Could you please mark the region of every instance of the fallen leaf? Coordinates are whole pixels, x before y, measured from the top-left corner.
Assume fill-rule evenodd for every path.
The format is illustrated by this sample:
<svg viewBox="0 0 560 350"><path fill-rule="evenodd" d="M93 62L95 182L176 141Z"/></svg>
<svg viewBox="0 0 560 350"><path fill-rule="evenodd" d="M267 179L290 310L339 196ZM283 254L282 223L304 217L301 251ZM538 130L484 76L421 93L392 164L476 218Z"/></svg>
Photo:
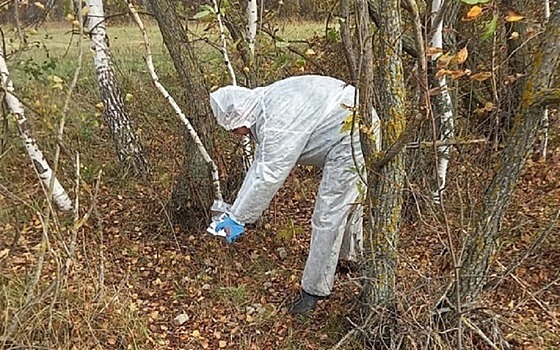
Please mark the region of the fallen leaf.
<svg viewBox="0 0 560 350"><path fill-rule="evenodd" d="M465 21L470 21L474 20L479 17L483 14L483 10L480 6L476 6L476 5L472 7L463 18L462 20Z"/></svg>
<svg viewBox="0 0 560 350"><path fill-rule="evenodd" d="M480 72L470 76L470 79L480 82L481 82L491 77L493 73L489 72Z"/></svg>
<svg viewBox="0 0 560 350"><path fill-rule="evenodd" d="M516 22L521 20L525 18L525 17L516 11L515 10L509 9L508 11L507 9L507 14L505 18L506 22Z"/></svg>

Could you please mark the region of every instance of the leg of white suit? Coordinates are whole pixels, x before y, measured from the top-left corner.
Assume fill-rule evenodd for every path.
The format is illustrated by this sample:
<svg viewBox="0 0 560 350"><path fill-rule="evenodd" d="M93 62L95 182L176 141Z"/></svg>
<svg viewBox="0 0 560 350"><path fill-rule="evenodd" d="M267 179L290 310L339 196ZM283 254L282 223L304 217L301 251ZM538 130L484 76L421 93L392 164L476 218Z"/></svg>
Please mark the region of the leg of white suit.
<svg viewBox="0 0 560 350"><path fill-rule="evenodd" d="M357 186L359 179L352 155L348 153L349 145L345 143L333 148L327 157L312 219L312 232L309 255L304 270L302 280L302 288L308 293L319 296L325 296L330 294L333 286L335 272L339 257L344 236L346 225L358 199L359 193ZM360 151L358 158L362 159Z"/></svg>

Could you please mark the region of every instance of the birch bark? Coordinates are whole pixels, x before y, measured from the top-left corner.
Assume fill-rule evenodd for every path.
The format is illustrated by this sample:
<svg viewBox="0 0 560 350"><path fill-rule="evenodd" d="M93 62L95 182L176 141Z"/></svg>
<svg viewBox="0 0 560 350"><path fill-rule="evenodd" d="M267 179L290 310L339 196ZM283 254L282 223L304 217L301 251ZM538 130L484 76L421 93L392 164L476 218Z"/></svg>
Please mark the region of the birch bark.
<svg viewBox="0 0 560 350"><path fill-rule="evenodd" d="M434 104L434 110L437 114L435 118L440 120L440 141L445 143L454 138L454 124L453 107L450 94L447 88L447 80L445 76L438 78L434 78L441 89L441 92L433 98ZM446 177L450 155L451 145L437 146L439 158L437 161L437 168L438 186L437 190L433 192L432 196L435 203L439 203L441 198L441 194L445 187L446 183ZM429 45L435 48L443 49L443 16L439 15L443 7L444 0L432 0L432 30L434 33ZM432 56L432 61L435 62L441 54Z"/></svg>
<svg viewBox="0 0 560 350"><path fill-rule="evenodd" d="M252 61L254 60L255 52L255 47L257 28L258 15L258 11L257 0L248 0L247 7L247 13L248 25L247 23L248 44Z"/></svg>
<svg viewBox="0 0 560 350"><path fill-rule="evenodd" d="M549 110L547 106L544 111L542 120L541 125L541 132L540 130L542 140L541 141L541 156L545 161L547 157L548 142L549 138ZM550 5L549 0L544 0L544 11L545 23L547 22L550 16Z"/></svg>
<svg viewBox="0 0 560 350"><path fill-rule="evenodd" d="M116 80L115 73L108 45L105 23L105 18L102 0L87 0L87 5L89 9L88 18L88 28L92 44L92 48L95 53L94 62L97 74L98 84L100 93L104 107L104 115L116 148L117 155L120 163L125 166L133 169L136 173L144 175L149 173L149 167L141 144L139 138L135 133L133 124L125 108L123 96Z"/></svg>
<svg viewBox="0 0 560 350"><path fill-rule="evenodd" d="M5 93L5 99L11 113L17 121L20 137L25 146L28 154L47 193L52 185L52 200L61 210L66 211L72 210L72 202L67 193L54 174L52 169L44 157L33 136L31 128L24 113L24 109L20 101L13 95L14 89L13 83L11 80L4 54L4 48L0 46L0 69L2 88Z"/></svg>

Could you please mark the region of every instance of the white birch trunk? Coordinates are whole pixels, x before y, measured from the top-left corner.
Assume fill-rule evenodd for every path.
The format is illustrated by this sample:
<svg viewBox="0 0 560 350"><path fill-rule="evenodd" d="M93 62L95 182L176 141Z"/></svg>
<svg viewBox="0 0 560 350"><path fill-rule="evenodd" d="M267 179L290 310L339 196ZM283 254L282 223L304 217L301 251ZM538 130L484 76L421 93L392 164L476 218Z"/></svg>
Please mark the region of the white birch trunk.
<svg viewBox="0 0 560 350"><path fill-rule="evenodd" d="M133 18L141 31L146 55L146 63L154 84L163 96L170 104L187 128L190 135L197 147L206 163L210 166L211 170L214 190L216 200L222 202L223 200L219 179L219 174L217 166L210 156L200 139L196 131L191 124L174 99L160 82L153 63L149 40L148 38L146 29L139 15L131 1L129 0L128 5L129 10Z"/></svg>
<svg viewBox="0 0 560 350"><path fill-rule="evenodd" d="M444 76L438 79L438 84L442 89L441 93L435 97L436 111L440 120L440 141L445 142L454 139L454 120L451 97L447 88L447 84L446 77ZM437 148L439 157L437 165L438 188L433 194L433 199L435 203L440 203L441 192L445 189L447 171L450 155L451 146L445 145ZM444 0L432 0L432 29L434 33L429 45L436 48L443 48L443 19L438 23L436 23L437 15L442 8ZM433 61L438 59L439 55L432 56Z"/></svg>
<svg viewBox="0 0 560 350"><path fill-rule="evenodd" d="M255 48L257 28L258 18L258 9L257 0L248 0L247 7L247 17L248 21L247 28L247 32L248 44L250 52L250 56L251 64L254 65L255 53ZM252 154L253 152L252 147L251 140L249 136L243 136L242 141L244 153L243 159L243 163L245 171L247 172L251 165L252 161Z"/></svg>
<svg viewBox="0 0 560 350"><path fill-rule="evenodd" d="M58 180L52 170L38 146L34 138L29 124L25 116L23 107L20 101L13 95L14 87L10 77L7 65L4 56L3 47L0 47L0 71L2 87L6 94L5 98L9 109L17 121L20 137L24 144L31 160L47 193L52 193L52 199L58 208L64 211L68 211L72 210L72 202L67 193ZM49 187L52 186L52 191Z"/></svg>
<svg viewBox="0 0 560 350"><path fill-rule="evenodd" d="M97 74L98 82L100 93L104 106L104 114L115 144L118 157L121 164L126 164L131 166L139 173L147 173L149 170L139 139L134 131L133 125L125 109L123 97L116 81L114 69L108 47L103 5L102 0L87 0L86 2L89 9L88 16L88 27L92 44L92 48L95 53L94 62Z"/></svg>
<svg viewBox="0 0 560 350"><path fill-rule="evenodd" d="M227 48L227 43L225 31L221 16L220 8L219 8L217 0L213 0L215 14L216 14L220 34L220 38L222 42L222 46L221 50L223 55L224 61L227 67L229 72L232 79L232 85L237 85L236 78L231 62L228 55Z"/></svg>
<svg viewBox="0 0 560 350"><path fill-rule="evenodd" d="M248 44L251 56L251 60L254 60L255 50L255 46L257 29L258 13L257 0L248 0L247 7L247 15L248 21L247 30Z"/></svg>
<svg viewBox="0 0 560 350"><path fill-rule="evenodd" d="M546 160L547 154L548 143L549 123L549 111L548 107L545 107L541 124L541 135L542 139L541 148L541 156L543 160ZM549 0L544 0L545 23L547 22L550 16L550 5Z"/></svg>
<svg viewBox="0 0 560 350"><path fill-rule="evenodd" d="M217 0L213 0L214 8L217 19L218 25L219 25L220 37L222 41L222 52L224 60L229 72L232 79L232 85L236 86L237 84L236 77L230 60L228 55L227 48L227 43L225 31L222 21L220 10ZM244 153L243 158L243 164L246 172L248 170L252 162L252 148L251 141L249 136L243 136L242 141ZM253 50L252 56L254 53L254 37L256 36L257 14L257 7L256 0L249 0L254 3L254 10L250 15L248 11L248 15L253 16L254 14L254 20L252 24L249 18L249 29L253 24L254 26L255 35L253 37ZM249 39L249 45L251 40ZM249 12L249 6L248 9Z"/></svg>

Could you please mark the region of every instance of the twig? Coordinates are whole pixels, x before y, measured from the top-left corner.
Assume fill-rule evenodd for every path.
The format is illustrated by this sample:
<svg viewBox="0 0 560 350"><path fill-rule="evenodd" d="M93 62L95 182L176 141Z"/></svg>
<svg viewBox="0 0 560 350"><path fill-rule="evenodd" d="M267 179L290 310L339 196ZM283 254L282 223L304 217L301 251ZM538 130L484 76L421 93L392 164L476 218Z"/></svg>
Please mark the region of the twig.
<svg viewBox="0 0 560 350"><path fill-rule="evenodd" d="M488 282L488 285L491 285L494 290L504 278L518 268L534 251L538 247L542 244L556 225L560 216L560 209L558 209L555 214L549 226L546 230L542 232L525 253L521 258L517 259L514 264L506 268L504 272L498 277L492 281Z"/></svg>
<svg viewBox="0 0 560 350"><path fill-rule="evenodd" d="M489 140L483 138L482 139L462 140L446 140L424 141L420 141L408 143L406 146L407 149L417 149L422 148L446 146L457 145L468 145L472 144L485 143Z"/></svg>
<svg viewBox="0 0 560 350"><path fill-rule="evenodd" d="M553 314L535 295L535 294L530 291L527 287L521 280L521 279L514 274L515 273L510 273L510 275L516 283L517 282L524 290L537 304L552 320L556 325L560 325L560 323L557 319L556 315ZM503 269L505 266L499 262L498 263Z"/></svg>
<svg viewBox="0 0 560 350"><path fill-rule="evenodd" d="M308 61L314 65L322 74L326 75L328 74L324 68L316 61L312 58L305 55L305 54L298 50L290 46L285 47L290 51L294 53ZM275 34L270 31L271 30L263 28L260 30L265 33L269 35L272 39L276 41L277 39ZM308 44L307 40L304 42Z"/></svg>
<svg viewBox="0 0 560 350"><path fill-rule="evenodd" d="M494 350L500 350L500 348L489 339L484 333L481 329L467 319L466 317L462 316L461 319L462 323L463 323L477 334Z"/></svg>
<svg viewBox="0 0 560 350"><path fill-rule="evenodd" d="M33 277L27 286L25 292L26 297L24 305L14 314L10 324L7 329L5 335L6 339L10 339L20 324L20 320L24 319L26 314L34 303L35 290L40 280L41 275L48 243L48 235L43 218L39 212L37 212L42 228L42 237L38 254L37 265Z"/></svg>
<svg viewBox="0 0 560 350"><path fill-rule="evenodd" d="M350 331L334 346L329 349L332 350L336 350L340 348L345 342L357 332L357 329L355 328Z"/></svg>
<svg viewBox="0 0 560 350"><path fill-rule="evenodd" d="M378 171L390 162L394 157L398 155L401 150L405 147L409 139L414 135L415 131L419 128L421 124L426 118L421 114L417 114L407 125L405 130L401 134L397 141L386 150L382 158L378 160L374 165L373 163L373 170Z"/></svg>

